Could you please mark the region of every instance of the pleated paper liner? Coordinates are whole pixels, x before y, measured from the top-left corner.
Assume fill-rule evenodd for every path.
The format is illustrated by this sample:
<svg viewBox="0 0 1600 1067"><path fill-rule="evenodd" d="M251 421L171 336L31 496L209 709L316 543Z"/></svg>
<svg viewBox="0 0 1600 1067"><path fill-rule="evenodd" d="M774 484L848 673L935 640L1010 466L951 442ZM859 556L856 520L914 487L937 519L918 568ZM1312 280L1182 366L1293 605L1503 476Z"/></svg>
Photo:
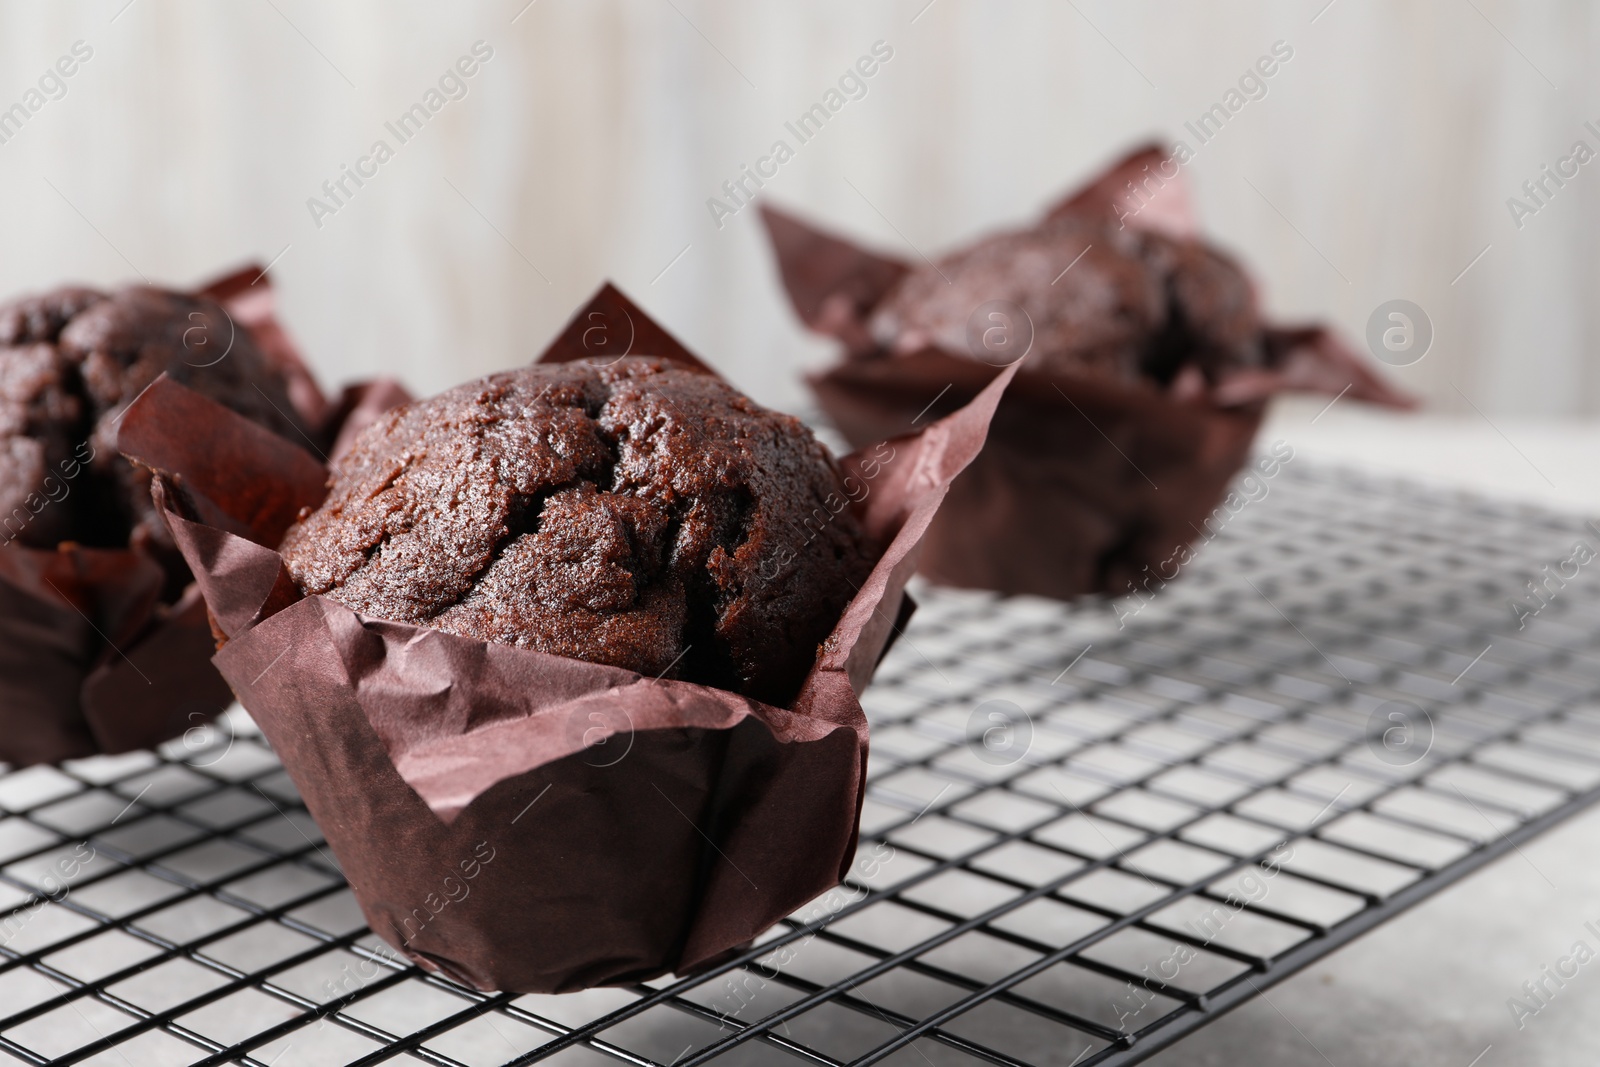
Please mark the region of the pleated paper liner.
<svg viewBox="0 0 1600 1067"><path fill-rule="evenodd" d="M300 597L275 548L294 513L322 499L316 459L167 380L155 383L136 401L122 425L124 453L156 471L159 496L225 642L215 663L271 742L327 839L372 929L419 963L481 988L536 992L563 991L692 970L735 949L840 880L854 857L869 732L858 698L895 629L920 542L954 477L978 453L1008 372L960 409L912 434L844 458L843 469L867 487L855 508L871 535L887 548L827 639L796 700L777 708L722 690L364 616L322 596ZM609 285L575 317L541 358L547 361L653 356L713 374Z"/></svg>

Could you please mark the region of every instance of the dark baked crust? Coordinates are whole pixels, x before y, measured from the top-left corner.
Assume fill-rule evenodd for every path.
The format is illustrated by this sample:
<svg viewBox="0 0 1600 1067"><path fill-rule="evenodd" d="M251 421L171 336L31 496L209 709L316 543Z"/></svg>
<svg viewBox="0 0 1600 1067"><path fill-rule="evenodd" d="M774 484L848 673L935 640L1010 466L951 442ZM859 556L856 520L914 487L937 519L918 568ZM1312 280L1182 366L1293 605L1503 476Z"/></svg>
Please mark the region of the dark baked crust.
<svg viewBox="0 0 1600 1067"><path fill-rule="evenodd" d="M66 324L78 313L105 299L104 294L85 288L67 287L45 293L20 298L0 307L0 345L8 347L37 343L53 344Z"/></svg>
<svg viewBox="0 0 1600 1067"><path fill-rule="evenodd" d="M1152 272L1163 280L1166 298L1167 318L1163 332L1141 352L1142 371L1160 381L1169 381L1185 363L1197 365L1214 383L1226 369L1261 365L1267 353L1262 341L1263 325L1252 286L1239 265L1214 247L1200 240L1170 238L1157 233L1142 234L1143 258Z"/></svg>
<svg viewBox="0 0 1600 1067"><path fill-rule="evenodd" d="M629 358L602 369L578 363L539 365L491 376L389 413L363 433L331 479L328 499L290 530L280 548L299 587L308 594L324 594L370 616L433 626L449 632L716 686L779 704L791 699L876 555L848 506L838 467L799 420L763 409L715 378L652 359Z"/></svg>
<svg viewBox="0 0 1600 1067"><path fill-rule="evenodd" d="M906 354L931 344L954 354L978 356L969 350L968 317L988 301L1007 301L1024 309L1032 323L1031 365L1051 371L1134 381L1144 375L1166 383L1186 364L1196 364L1213 381L1225 368L1260 364L1262 327L1249 281L1234 262L1204 242L1121 228L1112 220L1089 214L1069 214L1050 219L1032 229L996 234L906 275L876 309L870 328L883 347Z"/></svg>
<svg viewBox="0 0 1600 1067"><path fill-rule="evenodd" d="M81 288L66 288L0 305L0 492L0 540L47 548L65 540L111 548L142 540L165 546L165 529L153 512L147 473L122 460L115 447L116 420L127 404L162 372L288 438L303 437L281 373L260 352L248 333L211 300L147 287L130 287L108 295Z"/></svg>
<svg viewBox="0 0 1600 1067"><path fill-rule="evenodd" d="M85 403L72 387L73 370L50 343L32 343L0 350L0 540L18 539L29 545L50 545L69 538L77 524L78 501L72 501L66 475L81 473L74 451L83 441L87 424Z"/></svg>

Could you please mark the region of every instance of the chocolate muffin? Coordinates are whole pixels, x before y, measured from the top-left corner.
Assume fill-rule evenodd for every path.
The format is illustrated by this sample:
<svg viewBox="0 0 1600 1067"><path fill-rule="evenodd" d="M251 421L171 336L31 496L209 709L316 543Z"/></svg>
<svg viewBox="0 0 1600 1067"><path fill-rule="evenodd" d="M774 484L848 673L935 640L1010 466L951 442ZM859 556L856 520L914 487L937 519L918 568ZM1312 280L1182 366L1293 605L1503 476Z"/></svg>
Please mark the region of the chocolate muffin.
<svg viewBox="0 0 1600 1067"><path fill-rule="evenodd" d="M162 372L284 436L297 437L305 433L290 404L284 375L262 355L245 329L236 326L222 308L208 299L147 287L131 287L110 294L70 287L0 305L0 542L47 548L67 540L94 547L118 547L141 541L166 546L165 529L152 510L148 474L122 459L114 446L116 420L125 406Z"/></svg>
<svg viewBox="0 0 1600 1067"><path fill-rule="evenodd" d="M887 294L869 321L872 335L884 348L907 354L932 344L954 354L969 354L968 319L975 309L989 301L1009 301L1026 311L1034 330L1031 359L1038 369L1133 381L1145 376L1166 384L1187 363L1196 364L1212 382L1227 368L1258 365L1263 359L1262 326L1251 287L1238 264L1204 242L1120 228L1115 220L1092 214L1070 214L1049 219L1036 228L993 235L930 265L916 266Z"/></svg>
<svg viewBox="0 0 1600 1067"><path fill-rule="evenodd" d="M332 475L327 499L292 527L279 548L302 592L327 596L363 614L731 690L777 705L792 698L877 555L852 510L839 468L802 423L766 410L714 377L636 356L603 368L581 363L537 365L484 378L390 413L366 429Z"/></svg>

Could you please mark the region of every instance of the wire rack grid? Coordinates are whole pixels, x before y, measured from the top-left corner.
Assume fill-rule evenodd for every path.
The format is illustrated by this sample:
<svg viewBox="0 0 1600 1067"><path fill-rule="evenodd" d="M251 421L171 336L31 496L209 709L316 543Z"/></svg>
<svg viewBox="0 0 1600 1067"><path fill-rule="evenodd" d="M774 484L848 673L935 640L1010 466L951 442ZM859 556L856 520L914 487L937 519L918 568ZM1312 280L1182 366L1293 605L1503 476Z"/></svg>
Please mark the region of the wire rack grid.
<svg viewBox="0 0 1600 1067"><path fill-rule="evenodd" d="M0 775L0 1059L33 1064L431 1064L449 1067L549 1063L692 1067L705 1063L1096 1065L1136 1063L1600 797L1600 584L1567 575L1600 535L1576 518L1297 464L1284 468L1266 495L1221 526L1182 579L1153 597L1080 607L920 588L921 609L864 699L874 732L860 853L846 883L783 922L745 955L693 977L553 997L477 992L412 967L370 933L290 781L242 712L152 752Z"/></svg>

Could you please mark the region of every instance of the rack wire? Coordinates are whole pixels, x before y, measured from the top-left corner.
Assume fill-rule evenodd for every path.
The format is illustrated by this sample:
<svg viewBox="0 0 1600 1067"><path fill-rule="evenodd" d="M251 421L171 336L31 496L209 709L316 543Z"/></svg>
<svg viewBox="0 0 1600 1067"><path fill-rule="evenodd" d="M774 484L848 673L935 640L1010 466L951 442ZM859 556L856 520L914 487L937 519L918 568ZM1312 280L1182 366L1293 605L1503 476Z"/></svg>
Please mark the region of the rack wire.
<svg viewBox="0 0 1600 1067"><path fill-rule="evenodd" d="M861 850L848 882L782 923L745 955L695 977L553 997L477 992L410 966L370 933L291 783L241 711L153 752L26 769L0 780L0 1060L36 1064L431 1064L447 1067L549 1063L692 1067L705 1063L1102 1065L1135 1063L1600 798L1600 584L1584 569L1600 535L1577 518L1294 462L1215 532L1183 577L1154 597L1076 606L920 588L921 609L864 700L874 729Z"/></svg>

